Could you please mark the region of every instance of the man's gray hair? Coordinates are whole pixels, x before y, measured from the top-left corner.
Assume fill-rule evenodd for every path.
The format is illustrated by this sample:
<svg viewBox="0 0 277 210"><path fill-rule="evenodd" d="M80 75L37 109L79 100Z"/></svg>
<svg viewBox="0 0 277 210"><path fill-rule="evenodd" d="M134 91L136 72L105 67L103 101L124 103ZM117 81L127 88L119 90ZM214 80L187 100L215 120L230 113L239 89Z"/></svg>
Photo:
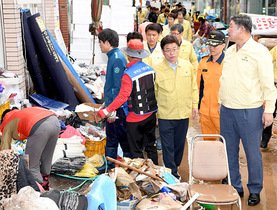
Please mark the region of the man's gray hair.
<svg viewBox="0 0 277 210"><path fill-rule="evenodd" d="M238 27L243 26L247 32L251 33L252 27L252 19L247 15L235 15L231 17L231 21L232 19Z"/></svg>
<svg viewBox="0 0 277 210"><path fill-rule="evenodd" d="M176 29L179 33L183 33L184 29L182 25L180 24L175 24L171 27L170 31L171 30L175 31ZM184 21L186 21L185 19Z"/></svg>

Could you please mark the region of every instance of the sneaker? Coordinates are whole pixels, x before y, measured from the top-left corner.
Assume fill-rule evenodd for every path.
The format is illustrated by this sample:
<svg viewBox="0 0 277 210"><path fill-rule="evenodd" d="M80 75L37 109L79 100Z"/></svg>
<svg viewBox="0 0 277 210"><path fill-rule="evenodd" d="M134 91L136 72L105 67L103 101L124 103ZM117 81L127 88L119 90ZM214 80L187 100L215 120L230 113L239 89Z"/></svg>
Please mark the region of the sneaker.
<svg viewBox="0 0 277 210"><path fill-rule="evenodd" d="M47 175L41 174L44 182L41 184L40 184L43 188L44 190L48 191L49 189L49 175Z"/></svg>
<svg viewBox="0 0 277 210"><path fill-rule="evenodd" d="M41 184L40 184L45 191L49 191L49 184L48 179L46 182L46 180Z"/></svg>

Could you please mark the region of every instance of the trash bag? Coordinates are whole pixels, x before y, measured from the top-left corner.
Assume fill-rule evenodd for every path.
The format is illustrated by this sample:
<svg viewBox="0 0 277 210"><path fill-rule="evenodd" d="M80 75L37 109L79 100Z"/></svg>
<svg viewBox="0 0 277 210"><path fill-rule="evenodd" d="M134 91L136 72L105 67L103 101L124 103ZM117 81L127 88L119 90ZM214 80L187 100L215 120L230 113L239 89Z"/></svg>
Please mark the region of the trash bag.
<svg viewBox="0 0 277 210"><path fill-rule="evenodd" d="M62 158L61 158L54 163L51 168L51 172L61 174L70 175L70 176L75 174L78 171L82 169L86 161L85 157L76 157L72 158L64 157Z"/></svg>
<svg viewBox="0 0 277 210"><path fill-rule="evenodd" d="M66 119L65 124L66 125L70 125L75 128L79 128L82 124L82 122L78 115L75 113L74 114L70 116L70 117Z"/></svg>
<svg viewBox="0 0 277 210"><path fill-rule="evenodd" d="M57 210L59 209L55 202L49 198L46 198L40 197L40 193L35 191L32 187L28 186L21 188L17 195L16 193L10 197L12 198L7 198L2 200L4 209L23 210L30 210L28 209L37 210Z"/></svg>

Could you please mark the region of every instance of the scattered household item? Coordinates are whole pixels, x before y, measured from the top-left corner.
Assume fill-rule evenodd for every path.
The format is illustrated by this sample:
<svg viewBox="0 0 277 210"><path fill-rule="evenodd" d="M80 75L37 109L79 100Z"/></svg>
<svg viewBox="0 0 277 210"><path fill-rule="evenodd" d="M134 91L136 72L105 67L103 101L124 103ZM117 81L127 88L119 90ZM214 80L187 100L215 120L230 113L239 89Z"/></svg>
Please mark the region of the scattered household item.
<svg viewBox="0 0 277 210"><path fill-rule="evenodd" d="M65 157L58 159L52 166L51 168L51 172L59 174L64 174L72 176L73 175L78 171L81 170L86 161L85 157L76 157L72 158Z"/></svg>
<svg viewBox="0 0 277 210"><path fill-rule="evenodd" d="M64 53L55 40L49 32L48 30L49 35L57 53L58 54L63 67L68 78L71 84L76 95L81 102L84 102L95 103L94 99L93 98L81 79Z"/></svg>
<svg viewBox="0 0 277 210"><path fill-rule="evenodd" d="M3 205L4 209L13 209L30 210L28 209L37 210L59 210L58 206L56 204L52 199L44 197L40 197L40 192L35 191L32 187L28 186L21 188L18 194L14 194L9 198L3 200Z"/></svg>
<svg viewBox="0 0 277 210"><path fill-rule="evenodd" d="M83 123L90 122L97 122L101 120L102 119L97 116L97 111L101 109L103 106L103 104L85 103L84 103L77 106L76 107L75 111L78 115L82 121Z"/></svg>
<svg viewBox="0 0 277 210"><path fill-rule="evenodd" d="M88 210L100 209L99 208L100 206L102 210L116 210L117 208L116 189L115 184L109 176L103 174L98 177L93 183L90 192L86 195L88 200Z"/></svg>
<svg viewBox="0 0 277 210"><path fill-rule="evenodd" d="M63 109L68 107L68 104L58 101L53 100L46 97L42 95L38 94L33 94L35 95L29 95L29 99L30 103L32 103L38 106L41 106L45 108L54 110Z"/></svg>
<svg viewBox="0 0 277 210"><path fill-rule="evenodd" d="M39 46L39 50L44 60L48 70L54 82L55 86L55 90L58 94L57 95L57 100L61 100L62 102L67 103L71 106L74 107L79 104L79 103L64 70L54 46L42 18L39 13L35 13L37 14L32 15L27 18L29 27L34 39L37 46Z"/></svg>
<svg viewBox="0 0 277 210"><path fill-rule="evenodd" d="M172 197L166 193L161 193L156 196L152 198L146 198L142 199L138 204L137 203L136 210L153 209L161 209L174 210L178 210L182 208L182 204L183 203L174 201Z"/></svg>
<svg viewBox="0 0 277 210"><path fill-rule="evenodd" d="M231 184L230 176L229 172L228 159L226 149L226 145L224 137L220 135L196 135L191 142L190 152L189 177L189 187L188 192L190 199L197 193L201 194L194 201L200 204L217 205L227 205L238 204L240 210L241 208L241 202L240 197L236 190ZM200 184L194 183L193 178L196 179L206 181L220 181L220 184ZM217 137L218 140L220 139L221 141L196 141L196 139L202 137ZM228 184L222 184L221 180L228 176ZM193 209L193 205L189 208Z"/></svg>
<svg viewBox="0 0 277 210"><path fill-rule="evenodd" d="M166 182L164 180L159 177L158 177L154 175L143 171L127 164L123 163L112 158L107 156L106 159L119 165L122 167L126 167L141 174L143 174L152 178L158 180L162 182Z"/></svg>

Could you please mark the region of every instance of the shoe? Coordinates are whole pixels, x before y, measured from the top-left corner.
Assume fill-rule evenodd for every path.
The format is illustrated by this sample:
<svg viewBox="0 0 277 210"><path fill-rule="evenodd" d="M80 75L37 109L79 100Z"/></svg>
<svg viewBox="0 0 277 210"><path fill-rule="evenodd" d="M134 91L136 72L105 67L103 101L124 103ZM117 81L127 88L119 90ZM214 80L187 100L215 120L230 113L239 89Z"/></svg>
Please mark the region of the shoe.
<svg viewBox="0 0 277 210"><path fill-rule="evenodd" d="M238 193L241 198L244 197L244 192L242 191L243 192L238 192Z"/></svg>
<svg viewBox="0 0 277 210"><path fill-rule="evenodd" d="M43 178L43 181L45 181L41 184L40 184L43 188L46 192L47 191L49 190L49 175L47 175L41 174Z"/></svg>
<svg viewBox="0 0 277 210"><path fill-rule="evenodd" d="M248 200L248 204L249 206L253 206L257 205L260 201L260 195L259 194L251 193L250 194Z"/></svg>
<svg viewBox="0 0 277 210"><path fill-rule="evenodd" d="M228 178L226 177L222 180L222 184L228 184Z"/></svg>
<svg viewBox="0 0 277 210"><path fill-rule="evenodd" d="M266 140L262 140L261 143L260 147L263 148L267 148L268 144L268 141Z"/></svg>

